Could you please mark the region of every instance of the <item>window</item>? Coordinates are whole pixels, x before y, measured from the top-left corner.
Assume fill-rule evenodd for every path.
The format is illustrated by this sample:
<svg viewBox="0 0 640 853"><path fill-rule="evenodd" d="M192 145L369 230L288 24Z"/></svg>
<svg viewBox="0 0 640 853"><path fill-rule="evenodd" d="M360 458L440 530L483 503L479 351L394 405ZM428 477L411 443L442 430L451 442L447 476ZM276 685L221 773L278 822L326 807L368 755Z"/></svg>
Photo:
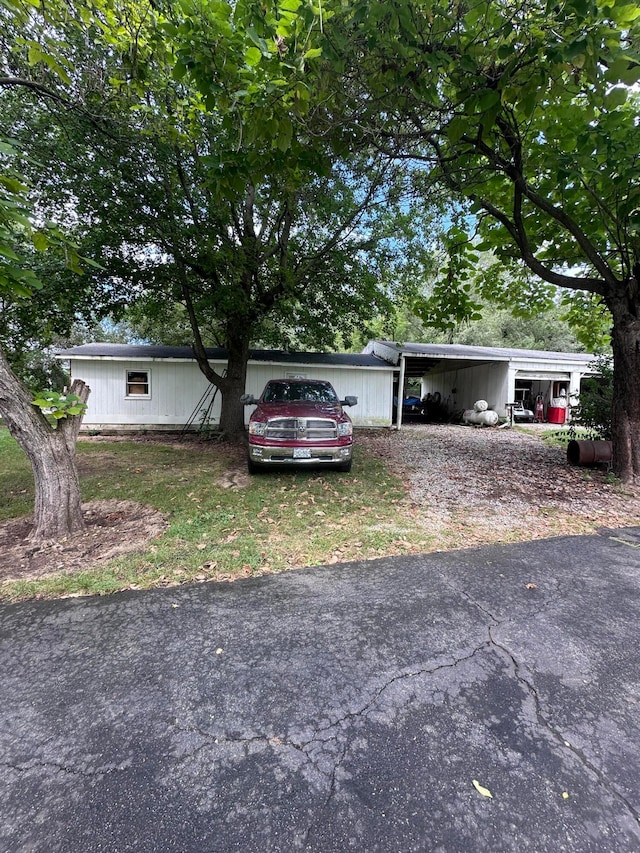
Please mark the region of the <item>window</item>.
<svg viewBox="0 0 640 853"><path fill-rule="evenodd" d="M133 397L137 398L142 397L150 397L150 371L144 370L136 370L134 371L126 371L126 398Z"/></svg>
<svg viewBox="0 0 640 853"><path fill-rule="evenodd" d="M308 382L293 380L289 381L281 380L279 381L270 381L265 388L263 395L263 402L300 402L323 403L337 403L338 399L334 390L330 384L325 382Z"/></svg>

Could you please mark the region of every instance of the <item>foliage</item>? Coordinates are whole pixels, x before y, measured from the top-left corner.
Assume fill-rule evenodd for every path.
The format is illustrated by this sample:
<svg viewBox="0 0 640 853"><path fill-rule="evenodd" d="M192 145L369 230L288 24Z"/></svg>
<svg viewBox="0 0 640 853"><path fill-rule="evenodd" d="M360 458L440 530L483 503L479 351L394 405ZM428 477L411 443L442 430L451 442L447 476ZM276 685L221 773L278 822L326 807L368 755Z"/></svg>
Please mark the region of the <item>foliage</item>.
<svg viewBox="0 0 640 853"><path fill-rule="evenodd" d="M614 417L614 466L626 482L640 479L640 449L632 436L640 427L640 354L635 346L640 329L640 155L638 147L640 8L626 0L525 0L466 4L405 0L379 2L353 1L341 5L325 53L327 72L346 79L340 106L352 123L355 133L375 139L388 156L424 165L423 191L439 185L449 188L456 198L446 244L448 256L426 313L443 326L478 313L467 275L481 252L492 250L501 268L514 276L503 289L501 274L485 276L481 296L532 313L549 305L552 284L579 294L567 314L574 321L579 302L604 306L611 316L615 364ZM597 316L589 321L589 344L603 335Z"/></svg>
<svg viewBox="0 0 640 853"><path fill-rule="evenodd" d="M564 318L575 332L577 338L589 352L605 352L611 348L611 331L612 319L611 314L601 296L582 291L574 291L565 293L561 303L564 310Z"/></svg>
<svg viewBox="0 0 640 853"><path fill-rule="evenodd" d="M502 265L527 266L545 282L607 296L607 286L629 275L637 260L639 183L637 146L630 144L637 131L637 95L631 87L640 79L640 66L636 52L640 19L637 7L627 2L538 2L459 4L397 0L390 2L353 2L343 5L338 17L343 26L326 47L326 56L352 83L344 89L345 106L359 132L375 133L391 154L400 150L426 165L425 187L438 178L462 197L447 241L454 266L466 263L455 255L492 248ZM443 281L461 283L463 292L451 308L468 312L473 309L464 295L465 278L445 267ZM544 288L528 293L528 299L544 299ZM482 242L467 240L467 233L478 230Z"/></svg>
<svg viewBox="0 0 640 853"><path fill-rule="evenodd" d="M59 420L67 418L71 416L83 414L87 407L76 394L45 390L38 393L33 401L33 405L45 413L48 417L54 428Z"/></svg>
<svg viewBox="0 0 640 853"><path fill-rule="evenodd" d="M14 147L7 141L0 138L0 206L0 298L5 298L9 295L16 296L29 296L39 285L38 279L29 270L24 268L17 243L27 240L31 229L30 210L28 198L28 188L19 174L10 164L16 153Z"/></svg>
<svg viewBox="0 0 640 853"><path fill-rule="evenodd" d="M406 282L407 257L427 214L409 207L404 173L367 147L335 157L340 138L322 139L307 122L304 133L294 134L293 119L310 116L311 92L301 78L318 54L311 42L320 15L310 7L286 3L260 10L252 5L104 3L92 3L87 21L64 17L54 4L34 27L46 44L57 33L57 63L69 77L64 97L51 98L43 111L38 90L27 124L23 118L31 87L6 100L5 112L21 145L46 167L29 170L43 209L51 218L82 210L75 227L84 252L99 261L102 269L92 275L93 288L104 280L127 290L129 302L141 302L129 315L145 336L159 337L178 319L177 336L193 344L202 370L223 392L223 422L232 395L237 428L243 427L237 389L243 386L249 343L332 347L338 333L346 337L372 309L387 310L401 280ZM226 346L230 356L226 378L214 373L203 352L206 342ZM14 49L9 58L17 73L31 81L35 70L29 55ZM60 75L36 64L51 86L59 85ZM69 93L77 94L84 108L69 110Z"/></svg>
<svg viewBox="0 0 640 853"><path fill-rule="evenodd" d="M598 373L594 376L583 379L577 407L572 410L572 422L586 429L590 437L596 439L610 440L612 436L613 378L613 368L610 357L598 356L591 365L592 369Z"/></svg>
<svg viewBox="0 0 640 853"><path fill-rule="evenodd" d="M70 377L63 365L51 349L47 348L12 353L11 365L13 371L35 395L40 388L52 389L61 392L70 382Z"/></svg>

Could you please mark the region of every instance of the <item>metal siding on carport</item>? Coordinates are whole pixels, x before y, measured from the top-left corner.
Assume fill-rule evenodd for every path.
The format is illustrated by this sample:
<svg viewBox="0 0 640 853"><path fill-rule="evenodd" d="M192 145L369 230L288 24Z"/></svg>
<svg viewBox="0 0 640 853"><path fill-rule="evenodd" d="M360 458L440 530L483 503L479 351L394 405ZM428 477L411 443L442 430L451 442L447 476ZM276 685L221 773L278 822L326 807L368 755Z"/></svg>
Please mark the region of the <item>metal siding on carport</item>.
<svg viewBox="0 0 640 853"><path fill-rule="evenodd" d="M440 373L428 373L422 380L422 394L439 392L443 402L447 403L455 411L472 408L475 402L482 399L486 400L490 407L503 416L508 388L508 369L506 363L494 362L474 365ZM456 393L452 394L454 388Z"/></svg>
<svg viewBox="0 0 640 853"><path fill-rule="evenodd" d="M571 377L571 372L555 371L542 371L536 372L525 370L516 369L515 378L530 381L569 381Z"/></svg>

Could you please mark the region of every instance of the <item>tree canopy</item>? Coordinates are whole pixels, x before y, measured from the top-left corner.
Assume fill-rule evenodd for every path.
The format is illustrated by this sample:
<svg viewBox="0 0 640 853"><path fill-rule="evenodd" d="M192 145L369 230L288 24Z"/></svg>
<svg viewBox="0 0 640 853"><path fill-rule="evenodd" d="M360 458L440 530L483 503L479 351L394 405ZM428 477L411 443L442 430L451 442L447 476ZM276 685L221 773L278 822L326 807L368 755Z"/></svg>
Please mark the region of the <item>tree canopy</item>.
<svg viewBox="0 0 640 853"><path fill-rule="evenodd" d="M476 264L478 250L492 249L500 268L523 272L502 291L504 278L489 270L481 295L544 307L551 294L546 285L558 285L575 294L576 307L599 301L610 312L615 363L614 418L614 466L626 481L640 478L640 447L634 437L640 424L640 312L640 181L638 136L640 8L624 0L520 0L516 2L357 2L336 5L336 16L324 44L325 73L339 75L343 82L338 108L334 99L328 124L337 109L348 119L355 135L372 140L392 158L423 165L422 186L426 197L436 186L446 187L458 201L448 240L449 259L434 290L431 306L443 315L471 316L476 309L468 279L469 264Z"/></svg>
<svg viewBox="0 0 640 853"><path fill-rule="evenodd" d="M318 15L278 7L276 28L269 43L254 26L256 10L251 6L164 4L125 3L96 6L88 26L80 28L77 21L48 20L47 37L55 25L65 37L66 94L49 97L43 110L40 90L33 92L30 121L24 123L24 104L32 88L25 84L18 103L6 97L5 115L14 115L13 133L41 165L29 169L43 210L52 218L72 214L74 233L84 252L101 263L93 281L108 279L145 313L160 319L178 305L189 325L190 340L203 373L223 391L222 428L232 435L244 431L240 402L251 343L330 346L338 332L345 336L374 309L383 309L406 276L408 247L416 246L415 234L426 219L426 210L411 209L404 172L369 145L347 150L339 137L315 137L308 113L312 96L299 78L318 51L307 45ZM227 376L216 374L203 351L207 341L228 348ZM14 79L28 80L31 70L29 56L13 55ZM293 134L293 118L306 115L304 133ZM262 26L268 29L273 22L267 13Z"/></svg>

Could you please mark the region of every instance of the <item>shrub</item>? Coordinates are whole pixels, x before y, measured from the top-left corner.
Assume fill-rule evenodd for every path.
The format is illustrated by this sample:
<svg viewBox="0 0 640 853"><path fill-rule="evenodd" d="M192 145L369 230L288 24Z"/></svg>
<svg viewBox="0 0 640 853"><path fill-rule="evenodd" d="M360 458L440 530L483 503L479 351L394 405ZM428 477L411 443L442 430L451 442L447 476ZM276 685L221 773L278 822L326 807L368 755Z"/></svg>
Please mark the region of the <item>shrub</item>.
<svg viewBox="0 0 640 853"><path fill-rule="evenodd" d="M591 364L597 375L589 377L583 380L579 397L578 406L572 410L572 423L583 427L589 431L591 438L608 440L612 438L613 367L611 358L600 354Z"/></svg>

